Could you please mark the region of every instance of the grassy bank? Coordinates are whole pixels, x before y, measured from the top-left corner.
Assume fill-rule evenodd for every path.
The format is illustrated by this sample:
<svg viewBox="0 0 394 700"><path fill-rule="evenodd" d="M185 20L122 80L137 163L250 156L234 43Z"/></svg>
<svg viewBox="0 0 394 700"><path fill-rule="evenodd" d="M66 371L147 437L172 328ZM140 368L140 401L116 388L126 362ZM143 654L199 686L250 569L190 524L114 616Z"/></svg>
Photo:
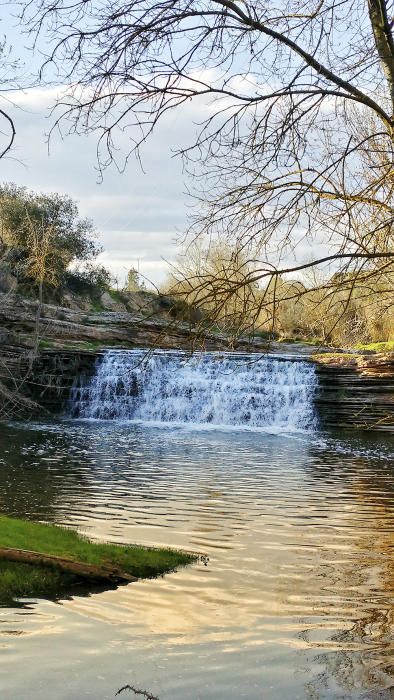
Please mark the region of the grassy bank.
<svg viewBox="0 0 394 700"><path fill-rule="evenodd" d="M363 350L379 352L394 352L394 341L388 341L384 342L378 342L366 344L358 344L354 347L358 350Z"/></svg>
<svg viewBox="0 0 394 700"><path fill-rule="evenodd" d="M357 354L353 353L335 352L326 352L324 353L316 353L311 355L311 359L318 362L327 363L333 362L332 361L340 363L346 363L350 361L357 362Z"/></svg>
<svg viewBox="0 0 394 700"><path fill-rule="evenodd" d="M96 566L115 566L127 573L139 578L154 577L173 570L178 567L191 563L194 559L193 555L175 550L147 548L135 545L129 546L95 543L71 530L60 527L0 516L0 548L9 548L35 551L42 554L56 556ZM46 597L51 598L60 596L81 583L79 577L64 572L54 567L8 562L0 558L0 604L6 604L19 597Z"/></svg>

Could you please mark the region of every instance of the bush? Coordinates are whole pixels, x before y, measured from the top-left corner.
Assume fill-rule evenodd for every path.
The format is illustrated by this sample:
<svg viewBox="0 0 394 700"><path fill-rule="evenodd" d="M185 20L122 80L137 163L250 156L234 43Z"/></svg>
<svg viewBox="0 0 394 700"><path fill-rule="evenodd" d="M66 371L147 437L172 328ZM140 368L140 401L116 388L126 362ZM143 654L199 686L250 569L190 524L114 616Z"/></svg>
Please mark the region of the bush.
<svg viewBox="0 0 394 700"><path fill-rule="evenodd" d="M64 290L69 290L76 294L87 295L94 297L102 294L102 291L109 290L113 281L111 274L105 267L97 265L89 265L83 269L69 270L65 272L62 285Z"/></svg>

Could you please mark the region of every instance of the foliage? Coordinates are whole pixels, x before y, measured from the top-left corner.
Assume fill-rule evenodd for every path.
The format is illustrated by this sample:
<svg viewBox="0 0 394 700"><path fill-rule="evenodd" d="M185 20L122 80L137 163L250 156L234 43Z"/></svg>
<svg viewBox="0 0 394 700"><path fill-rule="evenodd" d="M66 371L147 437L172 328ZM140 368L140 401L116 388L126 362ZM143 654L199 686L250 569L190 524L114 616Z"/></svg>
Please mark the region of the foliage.
<svg viewBox="0 0 394 700"><path fill-rule="evenodd" d="M6 184L0 187L0 240L13 271L22 280L37 280L42 278L45 283L54 285L62 281L71 263L89 263L100 251L93 225L90 221L79 217L78 208L71 198L57 194L38 194L12 184ZM45 272L43 278L42 265L39 261L40 253L42 258L45 249Z"/></svg>
<svg viewBox="0 0 394 700"><path fill-rule="evenodd" d="M357 356L353 353L354 354L349 353L333 352L327 352L323 353L317 353L312 355L310 358L318 362L324 363L328 363L334 361L339 363L342 361L346 363L349 362L356 362Z"/></svg>
<svg viewBox="0 0 394 700"><path fill-rule="evenodd" d="M110 286L113 281L112 275L105 267L100 265L89 264L81 268L75 268L70 270L66 270L63 276L63 288L80 295L101 295L103 291L109 290Z"/></svg>
<svg viewBox="0 0 394 700"><path fill-rule="evenodd" d="M394 341L390 341L386 342L379 342L364 344L358 344L354 347L358 350L363 350L379 352L394 352Z"/></svg>
<svg viewBox="0 0 394 700"><path fill-rule="evenodd" d="M113 289L108 289L108 292L111 298L116 302L123 304L125 303L125 297L122 291L115 289L111 288Z"/></svg>
<svg viewBox="0 0 394 700"><path fill-rule="evenodd" d="M259 288L256 283L245 284L245 280L251 273L253 265L245 255L222 243L213 243L207 247L203 246L202 242L198 241L186 248L184 252L179 258L164 286L163 292L177 300L178 306L182 301L190 309L205 309L201 319L203 325L208 318L210 330L217 329L237 333L246 333L253 328L253 311L258 303Z"/></svg>
<svg viewBox="0 0 394 700"><path fill-rule="evenodd" d="M23 267L27 277L32 279L38 284L40 291L40 301L42 296L42 289L44 284L56 287L58 284L58 272L55 257L56 257L55 246L55 229L54 225L47 225L34 221L26 212L26 222L27 226L26 237L26 256L24 259Z"/></svg>
<svg viewBox="0 0 394 700"><path fill-rule="evenodd" d="M323 343L352 347L361 342L365 344L374 341L388 341L394 338L394 309L391 291L392 280L384 281L366 290L364 284L350 277L348 283L351 288L351 293L344 287L345 281L338 289L335 277L320 284L316 284L310 288L306 287L302 297L295 295L284 303L279 301L277 312L277 326L283 334L298 335L306 339L314 337L320 338Z"/></svg>
<svg viewBox="0 0 394 700"><path fill-rule="evenodd" d="M353 347L357 342L388 341L394 338L394 308L391 290L393 286L392 277L386 274L368 290L356 275L342 277L339 287L337 273L327 279L304 275L302 280L292 280L276 277L264 287L256 283L243 283L245 278L250 280L255 264L254 260L220 243L206 248L198 242L184 250L166 284L166 291L178 299L205 311L203 318L209 317L212 329L217 325L221 331L247 333L253 329L253 335L267 338L296 340ZM230 297L228 291L232 288L236 290Z"/></svg>
<svg viewBox="0 0 394 700"><path fill-rule="evenodd" d="M130 268L128 272L127 279L126 291L130 292L145 291L145 285L138 271L134 268Z"/></svg>

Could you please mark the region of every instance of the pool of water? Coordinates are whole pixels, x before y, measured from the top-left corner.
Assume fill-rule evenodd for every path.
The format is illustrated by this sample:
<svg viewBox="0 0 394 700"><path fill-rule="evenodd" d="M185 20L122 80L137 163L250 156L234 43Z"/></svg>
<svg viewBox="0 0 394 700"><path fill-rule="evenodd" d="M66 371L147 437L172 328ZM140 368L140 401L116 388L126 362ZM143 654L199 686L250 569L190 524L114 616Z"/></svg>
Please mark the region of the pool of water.
<svg viewBox="0 0 394 700"><path fill-rule="evenodd" d="M280 435L261 432L202 430L128 423L72 420L43 424L0 426L0 511L9 515L73 525L93 538L181 547L206 554L210 559L156 580L141 581L122 588L59 602L29 601L24 608L0 608L0 687L2 700L108 700L126 683L147 689L162 700L265 700L389 698L394 681L394 459L394 443L392 438L315 434ZM126 691L119 697L135 697Z"/></svg>

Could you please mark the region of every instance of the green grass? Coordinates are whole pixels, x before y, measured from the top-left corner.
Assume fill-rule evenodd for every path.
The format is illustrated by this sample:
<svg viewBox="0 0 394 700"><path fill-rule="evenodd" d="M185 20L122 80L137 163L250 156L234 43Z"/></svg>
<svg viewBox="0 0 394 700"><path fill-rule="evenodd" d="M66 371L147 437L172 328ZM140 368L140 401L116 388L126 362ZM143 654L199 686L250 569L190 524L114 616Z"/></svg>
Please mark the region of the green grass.
<svg viewBox="0 0 394 700"><path fill-rule="evenodd" d="M120 341L115 341L106 344L102 341L98 340L93 340L91 341L80 341L76 344L72 345L73 348L84 350L99 350L104 348L110 345L117 345Z"/></svg>
<svg viewBox="0 0 394 700"><path fill-rule="evenodd" d="M91 301L91 307L92 311L97 312L101 312L105 311L105 308L102 303L100 299L94 298L92 298Z"/></svg>
<svg viewBox="0 0 394 700"><path fill-rule="evenodd" d="M112 339L105 342L97 340L89 341L84 341L77 343L79 344L70 345L70 348L76 349L80 349L84 351L96 351L105 350L109 348L114 348L118 349L127 348L133 348L136 346L132 342L124 341L116 339Z"/></svg>
<svg viewBox="0 0 394 700"><path fill-rule="evenodd" d="M109 341L105 342L98 340L86 341L82 341L77 346L87 350L93 350L104 349L110 347L129 347L127 346L133 347L133 344L126 341L116 339L112 339Z"/></svg>
<svg viewBox="0 0 394 700"><path fill-rule="evenodd" d="M382 342L378 342L367 344L358 344L354 347L358 350L363 350L381 352L394 352L394 341L386 341Z"/></svg>
<svg viewBox="0 0 394 700"><path fill-rule="evenodd" d="M45 554L59 556L94 565L113 565L138 578L154 577L191 563L197 557L191 554L171 549L147 548L135 545L126 546L92 542L72 530L56 526L15 519L0 515L0 547L27 549ZM76 577L65 574L56 569L27 564L15 564L0 560L0 604L19 597L53 597L56 591L63 592L75 582Z"/></svg>
<svg viewBox="0 0 394 700"><path fill-rule="evenodd" d="M274 341L279 341L279 336L277 332L271 331L262 330L258 330L253 334L255 338L257 338L271 342Z"/></svg>
<svg viewBox="0 0 394 700"><path fill-rule="evenodd" d="M311 359L316 361L321 362L333 360L346 360L344 361L354 360L357 358L357 354L347 353L325 352L327 353L318 353L311 355Z"/></svg>
<svg viewBox="0 0 394 700"><path fill-rule="evenodd" d="M39 341L39 348L43 350L56 348L60 350L64 349L88 351L99 351L114 347L118 348L132 348L136 346L133 343L116 339L108 340L106 343L100 340L84 341L63 341L60 339L56 339L56 342L50 341L44 339Z"/></svg>
<svg viewBox="0 0 394 700"><path fill-rule="evenodd" d="M39 342L39 348L42 349L52 348L54 347L54 343L52 340L44 339L40 339Z"/></svg>
<svg viewBox="0 0 394 700"><path fill-rule="evenodd" d="M292 344L290 343L298 344L316 346L326 345L322 338L314 337L307 337L307 338L300 336L295 336L287 337L283 336L278 339L278 342L281 343Z"/></svg>

